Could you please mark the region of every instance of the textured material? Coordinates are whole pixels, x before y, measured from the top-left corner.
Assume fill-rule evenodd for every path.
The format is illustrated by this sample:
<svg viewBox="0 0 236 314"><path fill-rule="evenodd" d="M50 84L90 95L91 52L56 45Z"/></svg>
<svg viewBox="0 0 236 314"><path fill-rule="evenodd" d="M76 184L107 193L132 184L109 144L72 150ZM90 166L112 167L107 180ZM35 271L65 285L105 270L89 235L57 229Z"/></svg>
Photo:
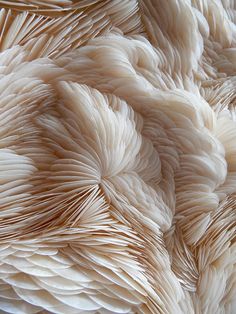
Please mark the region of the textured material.
<svg viewBox="0 0 236 314"><path fill-rule="evenodd" d="M0 313L32 314L36 313L85 314L99 313L194 314L236 314L236 245L235 241L236 209L236 2L232 0L109 0L102 1L40 0L0 1L0 255Z"/></svg>

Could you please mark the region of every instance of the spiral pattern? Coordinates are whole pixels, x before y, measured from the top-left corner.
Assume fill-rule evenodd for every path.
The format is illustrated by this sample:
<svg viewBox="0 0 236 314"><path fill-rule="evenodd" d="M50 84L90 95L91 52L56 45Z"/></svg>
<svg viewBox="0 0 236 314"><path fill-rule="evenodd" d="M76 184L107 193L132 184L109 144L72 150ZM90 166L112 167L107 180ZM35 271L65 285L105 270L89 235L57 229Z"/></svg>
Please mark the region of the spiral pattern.
<svg viewBox="0 0 236 314"><path fill-rule="evenodd" d="M236 282L235 270L236 252L235 240L236 218L236 118L235 110L236 70L236 9L234 1L191 0L167 1L160 0L126 1L24 1L0 1L0 28L1 32L0 51L0 303L1 313L58 313L62 314L97 313L233 313L236 306L235 292Z"/></svg>

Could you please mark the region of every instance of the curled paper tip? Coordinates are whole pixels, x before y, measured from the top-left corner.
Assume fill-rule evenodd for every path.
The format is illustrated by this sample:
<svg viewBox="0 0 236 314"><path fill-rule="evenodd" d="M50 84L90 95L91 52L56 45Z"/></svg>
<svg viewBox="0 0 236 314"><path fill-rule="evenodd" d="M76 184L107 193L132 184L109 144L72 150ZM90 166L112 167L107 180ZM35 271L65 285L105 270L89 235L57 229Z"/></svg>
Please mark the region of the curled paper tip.
<svg viewBox="0 0 236 314"><path fill-rule="evenodd" d="M235 6L233 1L208 1L120 0L116 1L36 0L0 1L0 312L33 314L39 313L82 314L143 313L233 313L235 301L235 273L236 164L235 63Z"/></svg>

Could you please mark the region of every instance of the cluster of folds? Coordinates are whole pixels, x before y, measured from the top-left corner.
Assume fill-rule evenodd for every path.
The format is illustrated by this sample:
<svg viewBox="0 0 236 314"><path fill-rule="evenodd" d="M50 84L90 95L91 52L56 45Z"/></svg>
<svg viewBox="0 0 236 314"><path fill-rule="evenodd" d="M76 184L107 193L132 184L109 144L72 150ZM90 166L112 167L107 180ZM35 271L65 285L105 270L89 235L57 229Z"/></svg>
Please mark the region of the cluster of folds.
<svg viewBox="0 0 236 314"><path fill-rule="evenodd" d="M232 314L236 309L236 110L236 4L234 0L82 0L0 1L0 247L0 312L22 314L80 314L144 313L163 314Z"/></svg>

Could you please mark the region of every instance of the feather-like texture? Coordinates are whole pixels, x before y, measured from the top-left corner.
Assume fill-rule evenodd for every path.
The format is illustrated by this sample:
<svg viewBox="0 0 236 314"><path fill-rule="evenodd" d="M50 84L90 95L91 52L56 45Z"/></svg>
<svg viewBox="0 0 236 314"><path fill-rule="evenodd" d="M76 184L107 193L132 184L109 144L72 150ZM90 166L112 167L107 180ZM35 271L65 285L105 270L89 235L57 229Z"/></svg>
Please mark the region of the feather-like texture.
<svg viewBox="0 0 236 314"><path fill-rule="evenodd" d="M187 313L234 313L236 309L236 248L235 243L236 221L236 117L235 111L236 69L236 7L234 1L172 0L111 1L41 0L0 1L0 255L0 312L29 314L130 313Z"/></svg>

